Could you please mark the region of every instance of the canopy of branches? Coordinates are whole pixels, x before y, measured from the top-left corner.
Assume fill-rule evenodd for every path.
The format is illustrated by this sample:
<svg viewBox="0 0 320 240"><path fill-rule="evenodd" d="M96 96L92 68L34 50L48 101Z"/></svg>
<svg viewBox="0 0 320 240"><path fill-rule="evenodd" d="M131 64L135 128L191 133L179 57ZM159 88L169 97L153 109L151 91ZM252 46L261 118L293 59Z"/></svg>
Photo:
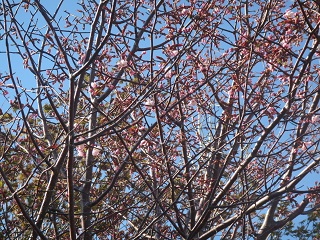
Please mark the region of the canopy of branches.
<svg viewBox="0 0 320 240"><path fill-rule="evenodd" d="M319 1L313 0L216 1L196 0L185 1L143 0L29 1L2 0L0 6L0 144L0 239L7 239L150 239L276 239L285 236L318 239L320 230L319 216L320 186L316 180L319 169L320 116L320 64L320 10Z"/></svg>

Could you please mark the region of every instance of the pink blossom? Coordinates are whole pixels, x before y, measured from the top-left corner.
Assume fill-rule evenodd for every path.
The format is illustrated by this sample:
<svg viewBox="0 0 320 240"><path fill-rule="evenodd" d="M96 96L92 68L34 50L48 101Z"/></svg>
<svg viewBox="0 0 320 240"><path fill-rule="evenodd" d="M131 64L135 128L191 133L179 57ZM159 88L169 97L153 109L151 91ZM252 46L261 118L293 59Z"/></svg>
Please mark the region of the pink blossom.
<svg viewBox="0 0 320 240"><path fill-rule="evenodd" d="M191 106L196 106L197 105L197 101L193 99L189 101L188 105Z"/></svg>
<svg viewBox="0 0 320 240"><path fill-rule="evenodd" d="M91 82L91 86L93 89L97 88L97 86L96 82Z"/></svg>
<svg viewBox="0 0 320 240"><path fill-rule="evenodd" d="M172 70L170 70L166 72L165 77L166 78L171 78L173 74L172 75Z"/></svg>
<svg viewBox="0 0 320 240"><path fill-rule="evenodd" d="M307 149L307 147L311 146L312 144L312 142L308 141L310 142L304 142L302 145L301 150L303 150L303 151Z"/></svg>
<svg viewBox="0 0 320 240"><path fill-rule="evenodd" d="M276 115L277 113L276 109L273 107L269 107L267 111L272 115Z"/></svg>
<svg viewBox="0 0 320 240"><path fill-rule="evenodd" d="M83 144L79 145L75 148L79 151L83 151L85 149L85 145Z"/></svg>
<svg viewBox="0 0 320 240"><path fill-rule="evenodd" d="M93 148L92 155L93 156L98 156L100 153L102 149L101 148L101 147L96 146Z"/></svg>
<svg viewBox="0 0 320 240"><path fill-rule="evenodd" d="M292 33L292 29L291 28L289 29L285 32L286 35L290 35Z"/></svg>
<svg viewBox="0 0 320 240"><path fill-rule="evenodd" d="M149 145L147 140L143 140L140 142L140 146L148 146Z"/></svg>
<svg viewBox="0 0 320 240"><path fill-rule="evenodd" d="M189 27L185 28L185 27L181 30L185 33L187 33L191 31L193 29Z"/></svg>
<svg viewBox="0 0 320 240"><path fill-rule="evenodd" d="M231 88L227 93L229 97L233 97L234 93L234 90Z"/></svg>
<svg viewBox="0 0 320 240"><path fill-rule="evenodd" d="M283 14L284 18L289 19L291 19L295 17L295 13L290 10L286 10L285 14L284 15Z"/></svg>
<svg viewBox="0 0 320 240"><path fill-rule="evenodd" d="M287 49L290 48L290 45L287 40L284 40L279 43L283 46L282 47Z"/></svg>
<svg viewBox="0 0 320 240"><path fill-rule="evenodd" d="M97 90L98 84L97 86L96 82L93 82L90 84L91 88L90 87L89 92L93 95L91 96L96 96L98 92L98 88Z"/></svg>
<svg viewBox="0 0 320 240"><path fill-rule="evenodd" d="M79 151L78 149L77 155L80 157L85 157L86 156L85 151Z"/></svg>
<svg viewBox="0 0 320 240"><path fill-rule="evenodd" d="M182 16L183 15L187 15L189 11L185 8L181 11Z"/></svg>
<svg viewBox="0 0 320 240"><path fill-rule="evenodd" d="M207 67L203 65L200 66L200 71L202 72L206 72L207 71Z"/></svg>
<svg viewBox="0 0 320 240"><path fill-rule="evenodd" d="M146 108L150 110L150 108L151 110L154 105L154 101L150 99L147 99L145 102L145 104Z"/></svg>
<svg viewBox="0 0 320 240"><path fill-rule="evenodd" d="M203 85L206 81L204 79L200 79L199 81L199 85Z"/></svg>
<svg viewBox="0 0 320 240"><path fill-rule="evenodd" d="M122 68L127 67L128 64L126 60L121 59L120 62L119 60L117 64L119 68Z"/></svg>
<svg viewBox="0 0 320 240"><path fill-rule="evenodd" d="M80 152L85 150L85 144L81 144L81 145L76 146L77 151ZM82 138L84 137L80 137L77 141L76 139L76 142L80 142L86 139Z"/></svg>
<svg viewBox="0 0 320 240"><path fill-rule="evenodd" d="M79 54L79 59L77 63L79 64L79 65L83 63L85 59L85 54ZM58 55L58 51L57 54L58 56L60 53L60 51Z"/></svg>
<svg viewBox="0 0 320 240"><path fill-rule="evenodd" d="M192 56L191 55L187 55L186 58L186 60L192 60Z"/></svg>
<svg viewBox="0 0 320 240"><path fill-rule="evenodd" d="M319 118L319 115L314 115L313 117L312 115L311 122L314 123L318 122Z"/></svg>
<svg viewBox="0 0 320 240"><path fill-rule="evenodd" d="M107 85L110 90L113 90L114 88L115 87L111 84L109 84Z"/></svg>
<svg viewBox="0 0 320 240"><path fill-rule="evenodd" d="M178 50L172 50L168 52L169 57L174 57L178 54Z"/></svg>
<svg viewBox="0 0 320 240"><path fill-rule="evenodd" d="M140 126L138 130L140 131L144 131L145 129L144 125L143 127L142 125L141 128Z"/></svg>

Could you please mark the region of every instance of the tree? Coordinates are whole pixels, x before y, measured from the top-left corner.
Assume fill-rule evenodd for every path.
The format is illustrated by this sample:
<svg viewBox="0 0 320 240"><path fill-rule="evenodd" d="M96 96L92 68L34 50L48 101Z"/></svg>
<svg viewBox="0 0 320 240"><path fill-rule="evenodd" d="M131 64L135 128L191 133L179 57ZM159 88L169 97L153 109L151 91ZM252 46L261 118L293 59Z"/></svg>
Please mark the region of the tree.
<svg viewBox="0 0 320 240"><path fill-rule="evenodd" d="M27 1L1 0L0 42L2 62L0 88L1 92L0 205L1 238L14 239L36 238L49 239L264 239L287 235L318 237L319 223L320 184L313 180L319 170L320 114L319 43L320 1L298 0L289 2L276 0L262 1L200 1L140 1L110 0L92 1Z"/></svg>

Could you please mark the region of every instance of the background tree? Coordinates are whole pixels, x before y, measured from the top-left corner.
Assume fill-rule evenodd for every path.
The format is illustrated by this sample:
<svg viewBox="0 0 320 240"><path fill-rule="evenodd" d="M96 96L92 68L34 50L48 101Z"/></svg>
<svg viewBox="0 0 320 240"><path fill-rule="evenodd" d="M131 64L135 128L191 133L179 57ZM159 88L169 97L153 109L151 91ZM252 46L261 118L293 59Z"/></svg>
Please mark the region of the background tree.
<svg viewBox="0 0 320 240"><path fill-rule="evenodd" d="M1 238L14 239L34 238L49 239L220 239L276 238L285 234L297 237L319 237L319 183L315 182L319 169L319 113L319 73L320 9L318 1L266 1L162 1L115 0L87 1L26 1L2 0L0 11L1 78L0 83L1 99L0 212Z"/></svg>

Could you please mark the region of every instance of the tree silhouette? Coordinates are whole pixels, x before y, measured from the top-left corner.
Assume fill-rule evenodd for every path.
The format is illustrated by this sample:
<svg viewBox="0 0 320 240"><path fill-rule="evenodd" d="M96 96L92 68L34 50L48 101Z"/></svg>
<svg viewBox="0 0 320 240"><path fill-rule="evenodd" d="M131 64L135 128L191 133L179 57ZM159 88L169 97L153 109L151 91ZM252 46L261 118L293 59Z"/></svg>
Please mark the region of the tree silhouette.
<svg viewBox="0 0 320 240"><path fill-rule="evenodd" d="M319 184L316 180L319 169L320 111L319 107L320 91L319 41L320 7L318 1L249 1L164 1L132 0L71 1L49 2L36 0L26 1L2 0L0 10L1 90L0 135L0 237L6 239L189 239L263 239L290 236L319 238Z"/></svg>

